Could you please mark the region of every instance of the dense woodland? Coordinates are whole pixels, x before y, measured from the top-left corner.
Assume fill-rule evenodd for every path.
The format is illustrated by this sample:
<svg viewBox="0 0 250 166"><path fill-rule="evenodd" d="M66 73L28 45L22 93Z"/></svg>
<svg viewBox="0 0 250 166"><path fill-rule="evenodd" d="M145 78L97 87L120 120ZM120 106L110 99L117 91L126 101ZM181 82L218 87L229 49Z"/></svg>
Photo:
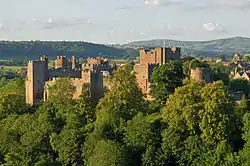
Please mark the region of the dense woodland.
<svg viewBox="0 0 250 166"><path fill-rule="evenodd" d="M244 95L238 105L230 94L241 91L248 95L249 91L249 83L244 80L230 80L228 76L230 69L225 68L222 64L205 64L197 60L193 60L183 64L173 61L159 67L153 72L152 79L151 94L155 99L151 101L145 101L142 92L138 88L135 75L129 65L119 68L108 81L113 90L106 92L104 98L96 104L92 102L90 91L86 88L81 97L76 100L71 99L75 89L69 79L62 79L58 81L49 89L51 96L48 101L42 102L36 106L30 107L25 104L25 95L24 79L7 80L0 85L0 161L3 166L37 166L58 165L115 166L151 166L194 165L215 166L223 165L228 166L249 165L250 139L250 114L246 99ZM217 81L209 84L195 82L185 77L193 67L201 66L211 68Z"/></svg>
<svg viewBox="0 0 250 166"><path fill-rule="evenodd" d="M10 41L0 41L0 59L4 59L8 60L10 59L25 60L34 60L39 58L44 55L48 56L48 58L53 59L60 55L66 56L70 56L74 55L78 58L82 58L85 59L89 57L94 57L98 56L109 57L115 59L135 59L138 55L138 51L135 49L126 48L122 49L107 46L103 45L77 41L54 41L56 42L48 41L22 41L18 42Z"/></svg>

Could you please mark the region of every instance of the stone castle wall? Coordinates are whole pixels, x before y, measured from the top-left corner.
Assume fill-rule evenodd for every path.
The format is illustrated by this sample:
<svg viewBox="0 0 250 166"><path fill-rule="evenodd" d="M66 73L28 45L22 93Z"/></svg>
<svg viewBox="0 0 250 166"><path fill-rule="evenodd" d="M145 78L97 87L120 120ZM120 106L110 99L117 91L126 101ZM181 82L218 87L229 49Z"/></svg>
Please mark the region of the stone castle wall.
<svg viewBox="0 0 250 166"><path fill-rule="evenodd" d="M91 94L94 101L96 101L103 97L103 78L101 73L100 72L96 72L88 71L84 70L86 71L82 71L82 77L80 78L69 78L71 81L73 86L75 86L76 90L74 94L73 95L73 99L75 99L79 98L83 91L83 88L90 88ZM55 77L48 81L46 81L46 86L45 91L44 100L48 100L49 98L49 92L48 87L52 85L56 82L56 80L63 78L63 77Z"/></svg>
<svg viewBox="0 0 250 166"><path fill-rule="evenodd" d="M134 66L134 71L136 74L137 81L138 85L141 89L143 93L144 94L145 94L147 98L150 98L150 94L149 96L150 90L150 82L152 73L154 69L158 66L160 65L156 64L152 64L142 65L138 64Z"/></svg>

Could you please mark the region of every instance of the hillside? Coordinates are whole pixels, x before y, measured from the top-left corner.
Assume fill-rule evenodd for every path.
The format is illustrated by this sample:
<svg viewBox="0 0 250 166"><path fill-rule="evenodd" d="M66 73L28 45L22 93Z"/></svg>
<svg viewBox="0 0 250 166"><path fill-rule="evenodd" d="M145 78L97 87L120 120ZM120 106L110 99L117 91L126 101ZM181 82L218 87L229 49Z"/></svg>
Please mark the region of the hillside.
<svg viewBox="0 0 250 166"><path fill-rule="evenodd" d="M161 39L146 41L139 41L128 43L123 45L123 48L129 47L133 48L148 47L162 47L164 44L164 40L167 46L178 46L182 47L182 54L185 55L193 55L197 56L201 55L206 56L214 56L218 54L232 55L235 51L239 52L240 53L250 53L250 38L236 37L234 38L230 38L222 39L207 41L183 41L169 40Z"/></svg>
<svg viewBox="0 0 250 166"><path fill-rule="evenodd" d="M162 47L165 40L166 46L178 46L182 47L182 55L201 56L214 56L219 54L223 54L231 56L236 51L240 53L250 53L250 38L236 37L234 38L229 38L216 40L206 41L180 41L160 39L147 41L138 41L125 44L121 45L104 45L91 43L80 41L23 41L19 42L7 41L0 41L0 59L5 60L11 59L22 60L28 60L37 59L43 55L47 55L51 59L55 59L59 55L70 56L74 55L78 58L82 58L85 59L89 57L94 57L98 56L109 57L113 59L134 59L139 56L138 48L143 47Z"/></svg>
<svg viewBox="0 0 250 166"><path fill-rule="evenodd" d="M72 41L74 42L58 41L53 42L51 41L23 41L19 42L9 41L0 41L0 59L24 59L28 60L37 59L43 55L47 55L51 59L55 59L59 55L70 56L74 55L78 58L84 58L100 56L114 58L114 59L121 58L130 58L135 55L131 54L131 49L127 49L111 47L103 45L84 42Z"/></svg>

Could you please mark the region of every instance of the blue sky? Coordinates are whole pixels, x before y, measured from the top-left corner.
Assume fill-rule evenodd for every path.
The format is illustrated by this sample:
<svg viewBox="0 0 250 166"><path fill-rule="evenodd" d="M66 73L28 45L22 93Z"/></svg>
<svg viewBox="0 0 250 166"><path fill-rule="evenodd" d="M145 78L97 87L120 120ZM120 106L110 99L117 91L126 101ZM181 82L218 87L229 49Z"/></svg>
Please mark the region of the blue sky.
<svg viewBox="0 0 250 166"><path fill-rule="evenodd" d="M250 23L249 19L250 13L250 0L0 0L0 40L81 40L99 43L124 43L132 41L154 39L162 38L166 39L187 40L208 40L227 37L239 36L250 37Z"/></svg>

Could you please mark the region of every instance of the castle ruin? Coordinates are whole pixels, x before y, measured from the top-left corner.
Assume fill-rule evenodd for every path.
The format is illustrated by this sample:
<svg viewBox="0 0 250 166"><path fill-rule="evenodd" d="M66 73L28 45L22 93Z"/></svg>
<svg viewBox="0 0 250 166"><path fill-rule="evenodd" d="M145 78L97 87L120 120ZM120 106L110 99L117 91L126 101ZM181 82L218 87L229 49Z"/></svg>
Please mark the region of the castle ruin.
<svg viewBox="0 0 250 166"><path fill-rule="evenodd" d="M72 56L72 60L68 60L65 56L57 56L57 59L55 61L55 69L61 69L59 68L67 70L69 69L73 69L73 70L77 67L77 63L75 57L76 56Z"/></svg>
<svg viewBox="0 0 250 166"><path fill-rule="evenodd" d="M170 47L164 47L156 48L152 50L146 50L142 48L140 50L140 63L135 65L134 67L134 71L136 74L138 84L142 91L145 96L145 98L149 100L152 99L149 93L150 93L150 88L151 76L153 71L157 66L162 65L172 60L180 61L181 59L181 48L172 46Z"/></svg>
<svg viewBox="0 0 250 166"><path fill-rule="evenodd" d="M42 100L46 100L49 98L49 94L48 87L54 84L56 80L65 77L70 79L72 83L76 88L76 91L72 98L78 98L81 94L84 87L87 86L89 87L94 101L98 101L99 99L103 97L104 93L103 80L103 72L108 72L110 75L115 68L116 70L116 65L110 65L107 60L98 60L104 58L99 58L94 62L95 58L89 58L88 61L92 63L88 64L83 64L81 65L76 62L74 55L71 60L67 60L67 58L63 56L58 56L55 62L55 69L48 69L48 58L43 57L38 61L28 61L26 84L26 104L32 105L38 103Z"/></svg>

